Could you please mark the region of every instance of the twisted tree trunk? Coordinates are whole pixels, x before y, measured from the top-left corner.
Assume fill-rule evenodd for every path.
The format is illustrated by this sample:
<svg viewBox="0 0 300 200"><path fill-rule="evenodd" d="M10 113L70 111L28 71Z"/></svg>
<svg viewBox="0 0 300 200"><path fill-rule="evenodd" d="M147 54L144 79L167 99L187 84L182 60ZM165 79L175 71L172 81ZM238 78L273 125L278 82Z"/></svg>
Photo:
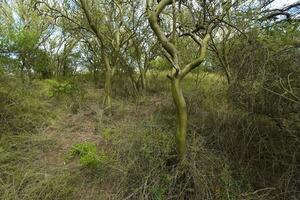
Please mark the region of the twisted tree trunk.
<svg viewBox="0 0 300 200"><path fill-rule="evenodd" d="M207 51L208 43L210 39L210 35L214 27L213 23L209 25L206 29L206 33L203 38L197 38L193 31L181 34L182 35L177 37L186 36L190 36L200 47L200 53L198 57L189 63L180 68L180 59L177 47L176 46L177 33L176 30L176 7L175 7L177 0L162 0L157 3L159 4L153 4L153 0L147 0L146 10L148 15L148 19L151 28L157 37L158 40L164 49L167 53L166 57L169 61L172 67L172 72L167 76L171 81L173 99L176 107L177 117L177 130L175 135L179 160L182 161L185 159L186 151L186 140L188 119L187 114L187 109L185 100L182 92L182 88L181 84L183 79L194 69L201 65L205 60ZM159 20L159 16L168 5L173 5L173 27L171 40L167 37L160 25ZM156 5L153 7L151 6Z"/></svg>
<svg viewBox="0 0 300 200"><path fill-rule="evenodd" d="M172 93L173 99L176 107L177 117L177 123L176 140L177 150L180 160L183 160L185 156L186 152L186 140L187 126L188 120L186 103L185 99L183 95L181 83L181 79L177 78L173 78L172 80L171 78Z"/></svg>

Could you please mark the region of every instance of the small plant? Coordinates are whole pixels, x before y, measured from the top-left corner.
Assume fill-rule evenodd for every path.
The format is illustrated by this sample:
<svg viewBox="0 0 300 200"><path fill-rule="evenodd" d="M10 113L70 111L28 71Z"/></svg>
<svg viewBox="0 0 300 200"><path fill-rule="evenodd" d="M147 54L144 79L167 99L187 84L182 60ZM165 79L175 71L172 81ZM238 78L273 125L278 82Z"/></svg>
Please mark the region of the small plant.
<svg viewBox="0 0 300 200"><path fill-rule="evenodd" d="M108 158L107 157L103 152L98 152L95 144L87 142L83 143L80 143L73 145L69 153L69 158L74 158L75 156L79 156L81 166L82 165L91 168L96 168L107 161Z"/></svg>
<svg viewBox="0 0 300 200"><path fill-rule="evenodd" d="M104 128L102 132L102 136L105 141L110 141L112 138L113 137L112 134L113 133L111 129L109 128Z"/></svg>
<svg viewBox="0 0 300 200"><path fill-rule="evenodd" d="M52 87L49 92L49 96L52 97L57 97L63 95L72 95L76 89L74 86L69 83L65 82L67 83L60 83L56 82L56 83L52 85Z"/></svg>

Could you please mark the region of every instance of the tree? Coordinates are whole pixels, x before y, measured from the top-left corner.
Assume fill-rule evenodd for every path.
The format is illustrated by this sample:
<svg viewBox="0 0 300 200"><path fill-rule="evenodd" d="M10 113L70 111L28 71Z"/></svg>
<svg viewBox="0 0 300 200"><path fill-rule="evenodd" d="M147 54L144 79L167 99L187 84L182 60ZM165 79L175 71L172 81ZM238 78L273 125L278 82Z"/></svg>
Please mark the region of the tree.
<svg viewBox="0 0 300 200"><path fill-rule="evenodd" d="M125 46L135 35L135 31L125 23L128 19L132 19L129 15L135 12L132 8L136 5L131 1L124 2L115 0L110 2L99 0L88 1L86 0L71 0L62 2L58 1L52 2L39 2L41 9L47 15L49 15L56 19L60 18L71 23L77 31L80 31L83 37L89 38L91 35L96 38L96 42L99 47L101 55L97 57L102 60L98 63L104 63L105 71L105 97L104 102L109 109L112 105L112 81L115 68L120 65L120 53ZM95 51L94 51L94 53L100 53Z"/></svg>
<svg viewBox="0 0 300 200"><path fill-rule="evenodd" d="M182 1L168 0L162 0L155 4L152 0L147 0L147 8L148 18L151 28L157 37L164 50L166 51L166 56L172 67L172 72L168 76L171 82L173 99L177 110L177 126L176 139L178 155L180 160L184 160L186 153L186 139L188 120L186 102L183 94L182 81L192 70L196 68L204 62L206 57L208 45L212 32L216 24L214 19L207 18L208 15L205 10L202 17L202 20L195 23L198 27L184 27L180 20L177 21L178 18L177 13L178 9L181 5ZM198 56L192 61L187 64L182 64L178 50L176 46L176 40L184 36L190 36L200 47ZM170 4L172 7L172 29L169 34L169 37L164 31L160 19L162 12L166 10ZM177 28L180 27L182 31L189 28L188 32L185 30L179 36L177 33ZM202 8L207 9L207 6L199 4ZM189 10L189 4L185 4ZM196 34L201 32L197 38Z"/></svg>
<svg viewBox="0 0 300 200"><path fill-rule="evenodd" d="M51 31L50 22L49 18L42 18L34 8L32 1L12 1L11 3L5 2L2 3L1 15L2 23L0 42L1 56L18 63L17 70L24 81L25 73L32 79L34 72L40 73L42 77L49 77L51 73L50 65L48 65L51 61L47 52L42 47L50 36L52 32ZM38 60L42 57L46 58L43 60Z"/></svg>

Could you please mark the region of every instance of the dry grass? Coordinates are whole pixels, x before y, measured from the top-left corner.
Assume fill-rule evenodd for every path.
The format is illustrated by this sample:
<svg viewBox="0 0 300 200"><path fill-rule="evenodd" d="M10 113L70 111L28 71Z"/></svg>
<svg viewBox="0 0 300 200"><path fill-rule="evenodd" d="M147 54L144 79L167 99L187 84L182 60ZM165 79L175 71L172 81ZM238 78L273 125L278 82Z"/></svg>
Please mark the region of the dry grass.
<svg viewBox="0 0 300 200"><path fill-rule="evenodd" d="M283 188L297 191L297 166L293 165L285 171L267 174L265 170L271 168L262 168L263 156L270 155L263 151L255 151L259 145L265 145L270 144L259 139L269 138L263 134L274 125L263 120L261 121L238 109L229 104L226 98L226 88L218 75L209 75L201 79L200 85L196 88L193 81L195 77L190 77L185 83L185 90L190 116L188 139L188 161L181 165L176 165L174 137L175 111L167 86L165 85L163 91L156 93L157 89L161 90L161 84L167 84L165 80L160 81L156 80L149 93L130 99L115 97L112 112L108 113L102 106L103 90L93 89L90 84L82 85L85 89L84 96L76 106L76 113L72 108L72 98L64 98L48 101L56 107L48 111L50 115L56 116L47 126L40 130L39 134L31 134L15 136L5 134L1 136L0 159L0 198L5 200L14 199L76 199L80 200L105 199L182 199L229 200L284 199L287 194L279 195ZM101 166L92 169L81 164L77 158L71 160L67 158L70 150L75 144L81 144L86 142L95 144L98 151L104 153L109 159L104 161ZM269 181L257 185L257 180ZM265 150L275 151L268 146ZM290 196L297 198L297 192ZM257 160L260 155L262 160Z"/></svg>

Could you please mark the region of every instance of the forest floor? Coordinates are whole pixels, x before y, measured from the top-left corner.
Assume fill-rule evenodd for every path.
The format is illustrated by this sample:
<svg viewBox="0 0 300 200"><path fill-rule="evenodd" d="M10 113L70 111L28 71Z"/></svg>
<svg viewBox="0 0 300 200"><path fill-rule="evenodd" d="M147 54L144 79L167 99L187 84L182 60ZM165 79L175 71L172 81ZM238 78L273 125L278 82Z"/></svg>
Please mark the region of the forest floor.
<svg viewBox="0 0 300 200"><path fill-rule="evenodd" d="M68 159L68 153L74 145L86 143L96 144L98 150L106 152L109 154L112 143L108 143L104 137L103 139L103 132L115 129L124 133L128 130L132 130L140 125L141 119L145 120L151 116L151 110L155 110L155 107L160 103L161 99L160 97L153 97L148 100L148 104L141 105L130 102L123 103L119 101L112 115L101 108L101 93L97 90L88 90L88 100L84 109L79 109L75 114L64 109L58 109L56 115L60 117L51 125L41 132L42 133L35 136L31 139L38 141L42 141L44 143L52 143L51 148L41 153L38 157L36 161L37 166L43 166L43 168L46 172L53 169L70 172L71 174L79 176L75 179L77 183L77 187L75 197L72 199L111 199L114 191L112 191L115 183L111 182L107 182L103 184L95 184L93 183L102 181L96 179L102 177L95 177L92 175L93 171L86 173L86 169L80 165L78 159Z"/></svg>
<svg viewBox="0 0 300 200"><path fill-rule="evenodd" d="M185 94L189 116L188 147L188 162L181 165L176 165L175 142L174 138L176 114L169 90L167 82L153 82L147 93L130 98L124 89L115 92L116 96L113 102L113 108L109 111L103 107L103 90L96 89L92 84L83 85L85 98L81 99L77 96L63 96L56 99L43 96L39 101L48 104L47 112L48 120L36 133L14 134L0 134L0 199L7 200L63 200L150 199L160 200L169 199L182 199L184 194L186 199L205 199L210 200L237 199L265 199L274 190L268 182L262 186L252 187L249 180L257 172L248 170L248 165L256 166L254 158L253 164L247 157L248 149L257 150L256 142L261 138L253 127L253 122L246 113L231 107L227 100L223 82L215 75L207 75L206 80L202 78L205 83L197 86L193 80L185 81ZM254 141L251 148L249 144L249 138ZM235 151L238 143L242 151ZM241 166L236 162L241 159ZM268 188L261 192L260 188ZM265 124L266 118L261 118ZM268 175L266 171L261 175Z"/></svg>
<svg viewBox="0 0 300 200"><path fill-rule="evenodd" d="M163 97L155 95L149 98L142 98L135 102L125 101L116 101L112 113L107 113L101 104L103 91L91 88L87 90L86 99L83 106L74 112L70 106L55 103L49 111L54 117L48 125L40 129L39 133L35 134L19 135L2 135L0 142L1 164L0 168L2 176L0 176L0 191L3 192L1 198L5 200L14 199L76 199L80 200L119 199L118 195L114 189L118 183L116 180L103 181L103 175L99 176L95 175L95 170L90 170L81 165L78 158L69 158L70 151L74 145L87 143L92 144L96 144L98 150L105 152L110 154L113 144L103 137L103 133L116 131L123 134L135 130L139 127L144 126L146 121L153 123L150 119L161 102ZM107 175L108 180L113 176ZM150 127L155 125L148 124Z"/></svg>

